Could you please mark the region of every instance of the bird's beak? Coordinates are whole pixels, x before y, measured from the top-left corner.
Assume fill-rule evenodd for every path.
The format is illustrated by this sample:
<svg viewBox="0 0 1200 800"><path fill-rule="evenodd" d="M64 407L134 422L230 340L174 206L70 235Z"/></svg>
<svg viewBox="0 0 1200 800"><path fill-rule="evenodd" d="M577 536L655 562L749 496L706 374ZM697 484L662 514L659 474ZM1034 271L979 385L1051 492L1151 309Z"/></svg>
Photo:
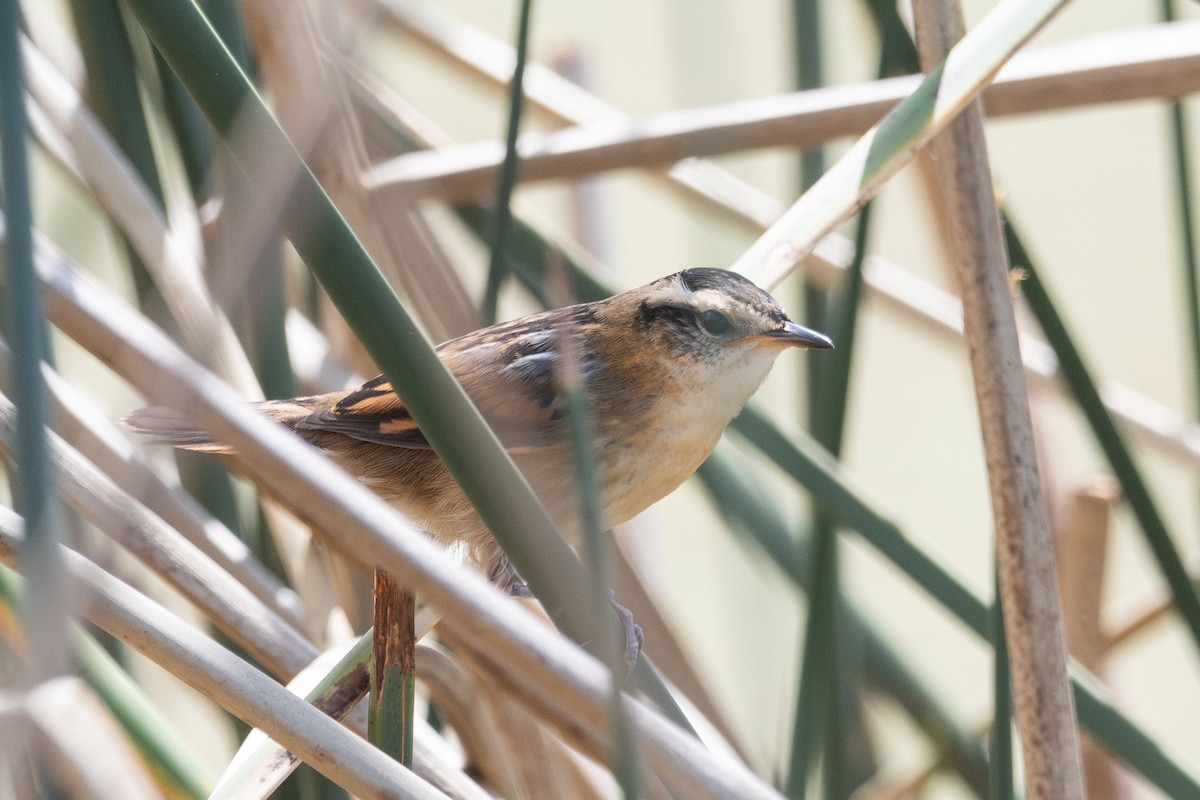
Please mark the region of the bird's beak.
<svg viewBox="0 0 1200 800"><path fill-rule="evenodd" d="M758 346L777 347L787 347L792 346L804 349L833 349L834 345L831 339L823 334L790 321L785 321L779 329L762 334L743 338L741 342L755 342Z"/></svg>

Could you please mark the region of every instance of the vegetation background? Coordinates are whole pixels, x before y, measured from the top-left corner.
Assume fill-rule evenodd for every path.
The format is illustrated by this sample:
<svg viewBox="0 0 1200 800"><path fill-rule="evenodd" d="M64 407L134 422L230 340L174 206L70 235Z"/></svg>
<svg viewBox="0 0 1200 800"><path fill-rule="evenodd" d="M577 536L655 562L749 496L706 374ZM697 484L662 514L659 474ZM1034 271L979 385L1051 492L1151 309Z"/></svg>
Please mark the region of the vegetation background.
<svg viewBox="0 0 1200 800"><path fill-rule="evenodd" d="M883 798L1013 796L996 774L1021 775L990 733L996 700L993 648L977 634L979 609L939 590L947 573L985 604L993 595L993 521L967 347L923 320L955 316L952 246L930 160L920 155L838 234L867 258L845 257L840 271L810 266L774 290L797 319L836 335L836 360L785 355L752 406L777 430L765 437L740 426L697 478L618 532L617 594L646 626L648 653L712 720L750 770L789 796ZM1101 718L1101 739L1126 745L1118 759L1084 754L1091 798L1200 797L1200 686L1196 665L1200 617L1174 609L1160 563L1172 559L1198 574L1200 505L1200 290L1195 243L1193 93L1200 84L1200 54L1175 45L1200 25L1200 8L1165 3L1069 3L1026 48L1035 75L1075 74L1003 105L986 130L997 194L1028 252L1012 266L1035 271L1121 424L1153 505L1138 512L1118 496L1139 478L1114 465L1075 399L1087 386L1031 378L1030 400L1063 585L1075 592L1066 609L1072 653L1096 673L1116 714ZM754 241L764 224L788 206L869 126L852 106L893 76L913 72L910 9L876 2L632 2L531 4L521 131L535 136L581 122L577 138L544 139L573 152L516 186L497 316L511 318L563 295L551 278L567 266L608 287L627 288L688 266L730 266ZM26 76L32 98L29 197L40 240L152 319L243 395L289 396L378 372L309 273L283 201L296 177L264 128L210 125L212 99L193 101L171 70L180 54L205 58L196 42L146 37L148 3L76 2L25 4ZM342 3L199 2L417 322L435 342L485 319L496 227L496 172L471 173L474 164L498 160L512 112L506 89L521 3L361 1ZM267 603L321 650L351 641L370 625L370 575L307 530L206 459L129 446L110 426L162 380L79 329L60 300L47 299L48 359L68 388L50 393L87 416L73 424L54 411L56 430L169 527L183 528L126 463L138 452L169 484L178 481L213 513L188 510L193 527L227 526L291 589ZM493 722L474 735L419 664L419 708L447 732L446 758L498 796L612 796L620 783L561 744L561 732L514 705L457 629L442 641ZM184 797L209 792L247 729L182 680L93 629L175 732L181 750L166 757L129 732L157 790ZM60 488L67 501L56 537L202 627L216 612L197 610L170 566L152 573L129 555L142 523L86 510L96 499ZM14 797L82 792L70 779L72 725L22 698L10 713L35 720L23 755L11 747L3 778ZM646 140L667 130L672 157L701 156L748 187L699 204L669 181L663 156L648 164ZM838 87L823 118L838 134L779 133L769 120L800 85ZM15 610L4 629L6 684L38 674L36 639L58 636L53 625L20 635ZM811 454L837 453L834 489L763 440ZM334 796L339 790L302 770L278 791L299 797ZM1155 558L1143 532L1148 518L1159 519L1175 550ZM18 361L31 340L7 311L5 334ZM970 31L998 4L970 1L962 8ZM1018 298L1022 333L1045 340L1035 314ZM661 775L645 784L648 796L686 796ZM121 186L140 186L159 216L143 213ZM910 550L880 552L889 531L900 531ZM1055 364L1037 341L1023 349L1034 364ZM817 558L803 555L824 537L838 545ZM1076 66L1082 57L1113 61L1111 71ZM553 82L543 68L557 69L583 91ZM24 514L19 481L5 503ZM447 149L413 159L403 153L430 145ZM330 271L353 258L331 248ZM254 161L266 183L239 173ZM77 654L73 669L98 680ZM520 754L529 735L544 744ZM593 290L576 276L576 297Z"/></svg>

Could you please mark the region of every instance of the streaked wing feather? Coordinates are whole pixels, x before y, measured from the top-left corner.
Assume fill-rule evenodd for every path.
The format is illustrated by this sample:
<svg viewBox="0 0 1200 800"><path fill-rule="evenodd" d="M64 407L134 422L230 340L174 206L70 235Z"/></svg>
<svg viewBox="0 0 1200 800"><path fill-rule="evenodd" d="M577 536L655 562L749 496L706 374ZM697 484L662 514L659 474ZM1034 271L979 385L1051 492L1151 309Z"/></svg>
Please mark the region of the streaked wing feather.
<svg viewBox="0 0 1200 800"><path fill-rule="evenodd" d="M379 376L344 397L332 406L315 412L297 423L298 429L331 431L369 442L413 449L430 449L430 445L385 378Z"/></svg>
<svg viewBox="0 0 1200 800"><path fill-rule="evenodd" d="M533 329L522 335L518 329L499 342L493 337L466 337L446 343L440 350L444 362L464 384L465 389L509 451L532 449L549 445L560 435L562 408L556 388L555 372L560 356L553 350L554 336L550 331ZM386 378L378 376L330 407L316 412L297 424L299 428L337 432L360 440L391 446L415 449L430 449L430 444Z"/></svg>

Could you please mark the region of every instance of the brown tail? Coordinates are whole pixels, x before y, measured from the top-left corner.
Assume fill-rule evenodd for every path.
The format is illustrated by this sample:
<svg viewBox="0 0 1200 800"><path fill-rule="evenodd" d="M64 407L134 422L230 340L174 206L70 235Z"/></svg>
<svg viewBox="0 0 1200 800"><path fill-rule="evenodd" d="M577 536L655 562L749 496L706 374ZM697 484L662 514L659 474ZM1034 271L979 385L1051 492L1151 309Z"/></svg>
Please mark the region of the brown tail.
<svg viewBox="0 0 1200 800"><path fill-rule="evenodd" d="M151 443L160 444L196 451L218 453L228 453L233 451L229 448L213 441L209 434L201 429L191 426L183 416L173 409L163 406L150 406L133 411L121 420L129 430L151 437Z"/></svg>
<svg viewBox="0 0 1200 800"><path fill-rule="evenodd" d="M191 423L176 410L163 406L150 406L133 411L121 421L129 430L151 437L150 442L194 451L227 454L234 452L232 447L213 440L207 432ZM298 398L294 400L274 400L256 404L257 409L278 422L292 429L297 422L310 414L323 398Z"/></svg>

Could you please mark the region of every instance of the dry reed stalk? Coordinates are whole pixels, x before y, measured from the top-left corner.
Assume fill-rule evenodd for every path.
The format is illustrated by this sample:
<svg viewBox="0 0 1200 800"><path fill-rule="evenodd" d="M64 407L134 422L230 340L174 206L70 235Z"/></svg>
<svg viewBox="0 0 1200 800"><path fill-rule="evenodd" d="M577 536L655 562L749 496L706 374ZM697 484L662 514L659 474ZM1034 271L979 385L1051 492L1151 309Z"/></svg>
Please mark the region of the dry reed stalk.
<svg viewBox="0 0 1200 800"><path fill-rule="evenodd" d="M317 651L300 634L201 551L115 484L102 472L54 433L46 432L55 466L55 482L62 497L79 513L136 556L191 601L217 626L276 674L289 679L317 655ZM15 420L15 410L7 399L0 395L0 447L7 448Z"/></svg>
<svg viewBox="0 0 1200 800"><path fill-rule="evenodd" d="M31 116L34 131L50 155L55 158L68 174L77 177L124 234L146 266L191 352L250 399L263 397L250 364L227 319L211 297L203 278L202 255L192 238L168 222L165 212L102 126L87 110L83 100L31 42L24 41L22 52L28 67L29 92L37 100L36 113Z"/></svg>
<svg viewBox="0 0 1200 800"><path fill-rule="evenodd" d="M518 796L524 800L553 800L560 797L571 796L560 782L560 770L555 762L563 754L554 750L554 736L536 721L521 704L508 695L466 654L464 663L480 696L487 705L502 736L497 744L505 750L505 763L518 790Z"/></svg>
<svg viewBox="0 0 1200 800"><path fill-rule="evenodd" d="M299 764L299 758L267 737L266 733L255 730L247 737L213 793L213 800L265 800ZM419 716L416 721L418 734L414 746L415 773L454 800L487 800L490 796L460 770L451 765L459 759L448 743ZM315 707L360 736L365 736L367 728L366 707L360 702L368 690L368 665L364 662L340 677L327 692L312 702ZM343 660L345 652L336 650L322 654L288 684L288 691L312 700L310 692L335 664ZM417 616L416 638L426 636L436 619L425 608ZM420 643L417 648L418 659L430 646Z"/></svg>
<svg viewBox="0 0 1200 800"><path fill-rule="evenodd" d="M1068 525L1058 546L1058 570L1064 619L1064 629L1069 651L1082 667L1094 673L1103 656L1102 609L1111 515L1121 495L1119 484L1108 475L1099 477L1071 493Z"/></svg>
<svg viewBox="0 0 1200 800"><path fill-rule="evenodd" d="M418 716L415 721L416 773L448 795L453 800L495 800L496 795L482 788L474 775L469 776L456 766L460 753L422 717Z"/></svg>
<svg viewBox="0 0 1200 800"><path fill-rule="evenodd" d="M982 107L975 100L930 145L945 195L944 215L948 218L956 249L955 263L963 293L963 313L983 437L996 532L996 556L1012 679L1014 714L1022 743L1028 796L1036 800L1084 800L1078 734L1067 674L1067 659L1047 513L1042 494L1013 309L1008 265L983 134ZM931 71L962 36L961 12L953 0L925 0L914 5L922 66Z"/></svg>
<svg viewBox="0 0 1200 800"><path fill-rule="evenodd" d="M521 790L511 770L502 732L488 707L488 700L480 696L460 662L438 645L424 645L417 650L418 670L433 702L449 725L457 733L467 757L467 763L474 773L480 776L482 784L489 787L503 798L521 798Z"/></svg>
<svg viewBox="0 0 1200 800"><path fill-rule="evenodd" d="M33 113L34 130L49 153L58 160L69 175L79 176L127 237L151 273L191 351L208 363L248 399L262 398L261 390L230 324L204 283L199 236L189 236L167 221L164 213L130 164L96 120L90 116L77 93L28 42L23 51L31 69L30 90L47 114ZM306 568L307 534L266 505L272 532L294 586L321 583L322 575ZM248 237L247 252L258 253L262 237ZM189 214L175 215L174 222L195 220L195 209ZM259 231L271 230L265 223Z"/></svg>
<svg viewBox="0 0 1200 800"><path fill-rule="evenodd" d="M414 798L446 798L406 769L245 662L81 557L70 554L68 562L85 591L85 616L116 637L145 654L250 725L261 728L312 766L359 797L388 798L400 791Z"/></svg>
<svg viewBox="0 0 1200 800"><path fill-rule="evenodd" d="M63 439L116 484L197 547L297 630L303 626L303 609L295 592L282 584L227 527L214 518L187 493L166 484L120 432L77 390L49 366L44 366L43 373L50 395L55 430ZM7 375L8 348L0 341L0 374ZM6 376L0 383L8 390Z"/></svg>
<svg viewBox="0 0 1200 800"><path fill-rule="evenodd" d="M643 118L634 125L579 102L574 107L591 115L586 127L547 134L526 134L519 142L523 181L571 178L614 169L661 168L687 158L701 158L766 147L814 148L835 138L862 134L917 87L918 77L900 77L843 87L825 88ZM1200 23L1191 22L1124 30L1015 56L984 95L989 117L1193 93L1200 85ZM482 197L493 185L504 151L497 142L482 142L441 151L400 156L373 168L364 179L368 187L397 202L429 197L446 200ZM484 43L484 37L464 38L461 29L404 1L387 0L382 7L417 37L441 51L451 52L496 74L505 74L504 56ZM546 68L530 73L528 92L556 84Z"/></svg>
<svg viewBox="0 0 1200 800"><path fill-rule="evenodd" d="M299 757L345 787L376 787L365 796L382 797L377 788L400 778L396 786L413 786L411 774L394 772L402 767L355 735L201 633L77 553L63 547L65 561L82 593L76 599L80 615L129 645L248 724L261 728ZM482 800L469 779L447 765L437 751L418 743L415 766L419 777L444 790L455 800ZM0 562L13 567L22 536L20 517L0 506ZM361 731L366 726L351 714L347 722ZM417 792L417 797L445 797Z"/></svg>
<svg viewBox="0 0 1200 800"><path fill-rule="evenodd" d="M347 90L345 71L339 66L350 61L347 44L328 32L338 30L337 22L321 17L336 12L336 5L309 0L299 3L276 0L263 0L246 4L248 28L261 59L264 85L272 90L277 114L292 140L298 142L319 179L383 273L436 342L468 332L478 326L478 315L462 282L427 225L419 209L411 204L381 203L368 195L358 178L369 164L367 143ZM358 358L347 360L362 372L373 372Z"/></svg>
<svg viewBox="0 0 1200 800"><path fill-rule="evenodd" d="M1105 680L1102 620L1103 600L1111 519L1114 508L1121 496L1120 485L1113 477L1104 474L1071 493L1068 526L1058 545L1058 568L1063 610L1065 635L1069 653L1082 666L1101 680ZM1085 734L1081 742L1081 755L1086 788L1090 800L1128 800L1132 797L1127 777L1104 747Z"/></svg>

